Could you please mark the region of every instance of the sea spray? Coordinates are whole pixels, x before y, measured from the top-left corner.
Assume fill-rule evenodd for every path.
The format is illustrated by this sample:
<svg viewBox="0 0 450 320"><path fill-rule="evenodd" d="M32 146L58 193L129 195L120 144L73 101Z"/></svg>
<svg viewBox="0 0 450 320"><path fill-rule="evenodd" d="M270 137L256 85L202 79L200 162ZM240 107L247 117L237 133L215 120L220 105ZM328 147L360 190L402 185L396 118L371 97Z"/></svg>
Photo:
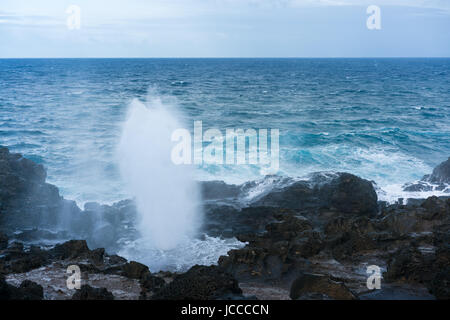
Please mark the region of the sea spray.
<svg viewBox="0 0 450 320"><path fill-rule="evenodd" d="M195 236L201 220L200 199L199 187L194 178L194 168L189 166L175 165L171 160L171 152L173 145L171 138L172 132L182 126L174 106L169 104L164 104L159 97L151 97L144 103L136 99L130 103L127 119L123 126L122 134L118 148L120 170L129 192L134 196L139 214L138 229L140 231L141 239L148 246L158 250L171 250L181 243Z"/></svg>

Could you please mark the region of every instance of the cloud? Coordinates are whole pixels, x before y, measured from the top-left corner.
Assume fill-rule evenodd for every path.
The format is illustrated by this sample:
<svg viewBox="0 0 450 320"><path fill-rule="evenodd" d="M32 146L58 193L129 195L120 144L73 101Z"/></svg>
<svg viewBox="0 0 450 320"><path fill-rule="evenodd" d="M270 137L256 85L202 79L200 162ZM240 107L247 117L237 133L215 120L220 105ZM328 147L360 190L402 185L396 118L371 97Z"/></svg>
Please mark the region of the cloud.
<svg viewBox="0 0 450 320"><path fill-rule="evenodd" d="M50 16L38 15L26 15L15 13L0 12L0 24L4 25L19 26L52 26L61 25L65 21L63 19L55 17Z"/></svg>

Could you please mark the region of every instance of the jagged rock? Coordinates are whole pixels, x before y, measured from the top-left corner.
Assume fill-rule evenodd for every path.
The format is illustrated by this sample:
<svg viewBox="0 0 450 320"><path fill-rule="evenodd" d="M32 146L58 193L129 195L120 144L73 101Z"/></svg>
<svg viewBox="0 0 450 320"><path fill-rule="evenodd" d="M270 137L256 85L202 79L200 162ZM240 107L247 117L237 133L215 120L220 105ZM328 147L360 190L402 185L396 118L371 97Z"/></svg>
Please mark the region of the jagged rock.
<svg viewBox="0 0 450 320"><path fill-rule="evenodd" d="M291 299L295 300L300 298L304 299L317 298L317 295L323 299L331 298L337 300L351 300L356 299L356 296L342 283L333 280L329 277L324 275L312 274L304 273L297 278L292 284L290 291L290 295Z"/></svg>
<svg viewBox="0 0 450 320"><path fill-rule="evenodd" d="M24 280L18 288L8 284L5 280L5 278L0 274L0 300L42 300L44 296L43 293L43 288L39 285L34 282L28 280Z"/></svg>
<svg viewBox="0 0 450 320"><path fill-rule="evenodd" d="M427 175L423 176L421 180L417 182L413 183L408 183L403 186L403 191L414 192L423 192L435 190L447 192L450 192L450 188L448 186L450 183L450 156L448 159L440 164L434 168L432 173Z"/></svg>
<svg viewBox="0 0 450 320"><path fill-rule="evenodd" d="M150 299L154 293L162 288L166 283L163 278L146 273L145 275L140 278L141 290L140 299L143 300Z"/></svg>
<svg viewBox="0 0 450 320"><path fill-rule="evenodd" d="M383 219L381 220L381 224L385 230L389 230L401 236L409 234L413 232L430 232L437 226L446 223L450 217L450 200L439 199L438 197L432 196L421 202L420 206L407 206L395 207L394 205L392 210L388 208Z"/></svg>
<svg viewBox="0 0 450 320"><path fill-rule="evenodd" d="M114 295L105 288L95 288L88 285L82 285L79 291L78 289L74 295L73 294L72 300L114 300Z"/></svg>
<svg viewBox="0 0 450 320"><path fill-rule="evenodd" d="M149 268L146 266L140 263L133 261L131 261L123 266L122 269L122 275L129 278L136 279L145 279L150 273Z"/></svg>
<svg viewBox="0 0 450 320"><path fill-rule="evenodd" d="M388 281L401 281L423 283L430 281L433 275L431 271L433 269L430 260L427 261L427 257L422 254L415 246L408 246L410 247L403 248L394 253L388 263L387 271L382 276Z"/></svg>
<svg viewBox="0 0 450 320"><path fill-rule="evenodd" d="M321 236L317 231L312 230L312 226L310 222L302 216L294 215L277 215L279 221L270 224L266 226L267 233L256 235L240 236L239 240L249 243L247 246L241 249L229 251L228 256L223 256L219 258L219 264L223 269L232 274L239 280L259 279L265 281L265 280L286 278L290 276L290 271L295 265L297 261L318 253L323 248L323 244Z"/></svg>
<svg viewBox="0 0 450 320"><path fill-rule="evenodd" d="M4 251L4 255L0 257L0 273L6 274L11 273L23 273L40 267L49 263L49 256L47 251L43 251L36 247L31 247L31 249L27 252L24 251L23 244L18 242L14 242Z"/></svg>
<svg viewBox="0 0 450 320"><path fill-rule="evenodd" d="M50 254L54 256L55 258L64 260L67 259L72 259L82 257L87 257L91 251L90 251L85 240L71 240L61 244L56 245L51 251L50 249Z"/></svg>
<svg viewBox="0 0 450 320"><path fill-rule="evenodd" d="M427 175L422 178L422 180L437 184L444 183L450 183L450 156L448 159L437 166L434 169L431 175Z"/></svg>
<svg viewBox="0 0 450 320"><path fill-rule="evenodd" d="M229 295L241 295L242 291L239 287L236 279L216 266L199 266L197 265L188 270L187 272L179 275L171 282L155 293L152 297L152 299L159 300L207 300L220 299Z"/></svg>
<svg viewBox="0 0 450 320"><path fill-rule="evenodd" d="M59 194L58 190L55 186L45 182L46 176L46 172L43 166L23 157L19 154L9 152L8 148L0 147L0 213L0 224L4 229L13 230L18 227L23 228L29 228L51 226L57 225L61 218L61 213L74 214L78 214L80 210L73 201L64 200Z"/></svg>
<svg viewBox="0 0 450 320"><path fill-rule="evenodd" d="M326 244L335 259L339 261L348 260L352 260L354 256L369 251L377 249L381 249L381 244L376 241L380 234L377 234L376 227L371 221L363 217L354 219L346 219L342 220L342 217L338 217L325 226L325 232L327 235Z"/></svg>
<svg viewBox="0 0 450 320"><path fill-rule="evenodd" d="M426 216L426 219L442 219L450 216L450 198L439 198L435 196L432 196L428 198L421 204L421 207L425 208L429 214L429 215Z"/></svg>
<svg viewBox="0 0 450 320"><path fill-rule="evenodd" d="M100 265L104 263L105 249L103 248L98 248L94 250L91 250L88 255L89 259L92 263L96 265Z"/></svg>

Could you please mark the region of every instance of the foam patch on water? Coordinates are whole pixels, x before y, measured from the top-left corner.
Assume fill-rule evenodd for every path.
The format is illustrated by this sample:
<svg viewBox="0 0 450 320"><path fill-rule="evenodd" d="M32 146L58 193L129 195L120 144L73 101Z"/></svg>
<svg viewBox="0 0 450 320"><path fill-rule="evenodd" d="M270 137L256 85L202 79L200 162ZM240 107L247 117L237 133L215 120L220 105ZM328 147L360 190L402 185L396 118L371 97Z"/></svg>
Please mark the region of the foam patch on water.
<svg viewBox="0 0 450 320"><path fill-rule="evenodd" d="M404 185L400 184L393 184L382 187L384 188L377 190L378 200L387 202L391 204L397 202L400 198L404 199L404 204L408 198L419 199L425 199L432 196L450 196L450 192L443 191L448 189L438 190L434 189L429 191L416 191L412 192L403 190Z"/></svg>
<svg viewBox="0 0 450 320"><path fill-rule="evenodd" d="M159 250L141 239L125 243L123 247L117 254L129 260L140 262L148 266L152 272L164 271L181 272L185 271L195 265L204 265L208 266L217 264L219 257L226 255L230 250L237 249L244 247L245 243L239 241L235 238L224 239L215 237L210 237L205 235L203 239L190 239L186 238L184 242L172 249L168 250Z"/></svg>

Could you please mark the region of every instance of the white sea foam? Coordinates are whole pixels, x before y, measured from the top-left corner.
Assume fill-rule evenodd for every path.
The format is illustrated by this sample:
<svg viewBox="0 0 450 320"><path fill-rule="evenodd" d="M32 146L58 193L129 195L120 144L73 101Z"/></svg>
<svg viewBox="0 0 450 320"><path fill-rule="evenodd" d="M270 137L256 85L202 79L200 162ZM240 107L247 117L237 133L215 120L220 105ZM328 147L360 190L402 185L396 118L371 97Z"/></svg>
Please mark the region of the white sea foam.
<svg viewBox="0 0 450 320"><path fill-rule="evenodd" d="M148 266L152 272L156 272L162 270L176 271L181 272L186 270L196 264L203 265L213 265L217 264L219 257L227 254L229 250L242 248L246 244L239 241L235 238L221 239L221 238L205 236L204 238L185 238L181 244L169 250L164 250L158 249L151 245L143 239L126 243L124 244L122 249L117 254L131 260L140 262Z"/></svg>
<svg viewBox="0 0 450 320"><path fill-rule="evenodd" d="M435 189L438 186L434 186L434 189L429 191L416 191L412 192L403 190L404 184L391 184L382 187L381 189L377 190L378 199L381 201L386 201L391 204L396 202L400 199L404 199L405 201L409 198L419 199L423 199L427 198L431 196L450 196L450 193Z"/></svg>

